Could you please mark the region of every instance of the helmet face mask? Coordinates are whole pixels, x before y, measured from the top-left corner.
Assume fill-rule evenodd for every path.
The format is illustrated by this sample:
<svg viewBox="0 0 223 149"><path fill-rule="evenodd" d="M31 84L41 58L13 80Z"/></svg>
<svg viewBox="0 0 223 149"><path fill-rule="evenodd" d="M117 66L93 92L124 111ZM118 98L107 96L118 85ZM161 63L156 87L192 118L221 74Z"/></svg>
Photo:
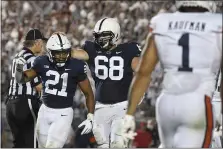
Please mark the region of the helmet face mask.
<svg viewBox="0 0 223 149"><path fill-rule="evenodd" d="M120 37L120 26L117 20L118 19L112 18L104 18L100 20L99 20L96 24L94 28L93 34L95 43L99 45L102 48L106 50L108 50L115 45L117 45Z"/></svg>
<svg viewBox="0 0 223 149"><path fill-rule="evenodd" d="M99 33L93 32L95 42L102 48L107 49L108 49L112 46L114 45L112 41L112 40L114 37L115 36L114 33L113 33L110 31L106 31Z"/></svg>
<svg viewBox="0 0 223 149"><path fill-rule="evenodd" d="M56 63L66 63L66 62L70 56L71 48L70 49L56 50L51 50L52 60Z"/></svg>

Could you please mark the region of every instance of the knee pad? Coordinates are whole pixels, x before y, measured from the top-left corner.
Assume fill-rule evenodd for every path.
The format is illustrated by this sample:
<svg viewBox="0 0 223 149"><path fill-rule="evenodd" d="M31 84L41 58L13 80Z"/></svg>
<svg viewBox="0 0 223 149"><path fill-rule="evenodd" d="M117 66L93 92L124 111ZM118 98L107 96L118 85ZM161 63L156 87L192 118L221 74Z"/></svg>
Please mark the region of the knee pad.
<svg viewBox="0 0 223 149"><path fill-rule="evenodd" d="M63 148L64 144L60 142L54 141L47 141L45 148Z"/></svg>
<svg viewBox="0 0 223 149"><path fill-rule="evenodd" d="M38 133L37 134L38 148L45 148L45 147L47 140L47 135L43 135Z"/></svg>
<svg viewBox="0 0 223 149"><path fill-rule="evenodd" d="M98 144L102 144L99 146L102 146L106 144L108 144L108 142L106 142L106 139L104 135L103 137L103 132L104 134L103 130L100 125L94 125L92 131L94 135L95 139L97 143ZM107 145L108 147L110 146L108 145Z"/></svg>
<svg viewBox="0 0 223 149"><path fill-rule="evenodd" d="M164 148L162 144L160 144L158 148Z"/></svg>
<svg viewBox="0 0 223 149"><path fill-rule="evenodd" d="M66 140L62 140L58 138L52 136L48 136L48 137L45 148L63 148L64 144L65 144Z"/></svg>
<svg viewBox="0 0 223 149"><path fill-rule="evenodd" d="M115 142L111 142L111 147L109 148L126 148L127 147L124 142L125 141L113 141Z"/></svg>

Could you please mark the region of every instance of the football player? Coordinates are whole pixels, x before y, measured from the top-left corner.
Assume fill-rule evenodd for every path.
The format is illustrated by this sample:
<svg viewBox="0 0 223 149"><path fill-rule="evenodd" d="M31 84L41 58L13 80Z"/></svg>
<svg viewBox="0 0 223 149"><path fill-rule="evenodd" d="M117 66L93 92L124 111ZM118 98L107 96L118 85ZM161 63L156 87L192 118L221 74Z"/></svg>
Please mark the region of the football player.
<svg viewBox="0 0 223 149"><path fill-rule="evenodd" d="M215 79L220 67L222 52L222 14L214 14L216 6L214 1L180 1L176 0L176 4L178 11L174 13L161 13L151 19L150 25L151 29L147 39L147 43L144 50L138 71L137 71L129 93L129 101L127 113L124 119L123 136L126 140L134 138L135 123L133 114L135 113L136 107L147 88L150 82L152 72L159 59L164 69L163 89L156 103L156 117L158 124L160 141L164 148L192 148L210 147L214 125L211 100L212 94L215 88Z"/></svg>
<svg viewBox="0 0 223 149"><path fill-rule="evenodd" d="M131 81L133 77L133 73L136 69L139 59L140 52L141 50L138 44L133 42L118 44L120 37L120 26L115 18L103 18L96 23L93 34L94 36L94 41L86 41L82 49L73 51L73 57L82 59L86 60L88 64L91 71L92 76L95 82L96 93L95 96L96 101L93 132L99 148L122 148L126 147L120 135L118 130L126 111L127 103L127 97L128 91Z"/></svg>
<svg viewBox="0 0 223 149"><path fill-rule="evenodd" d="M87 120L86 120L80 125L84 127L82 133L82 134L89 133L93 127L92 125L94 109L94 97L93 92L88 79L86 75L86 65L83 61L71 58L70 59L71 46L70 42L64 34L58 33L54 33L48 40L46 45L47 55L37 57L34 62L32 68L26 71L22 71L23 66L25 63L24 59L20 58L16 59L16 78L18 82L25 82L37 76L41 76L43 85L42 96L43 103L39 110L36 128L38 141L41 148L62 148L66 141L68 136L72 121L73 117L73 111L72 107L74 94L77 86L78 85L84 94L86 98L86 103L88 110Z"/></svg>

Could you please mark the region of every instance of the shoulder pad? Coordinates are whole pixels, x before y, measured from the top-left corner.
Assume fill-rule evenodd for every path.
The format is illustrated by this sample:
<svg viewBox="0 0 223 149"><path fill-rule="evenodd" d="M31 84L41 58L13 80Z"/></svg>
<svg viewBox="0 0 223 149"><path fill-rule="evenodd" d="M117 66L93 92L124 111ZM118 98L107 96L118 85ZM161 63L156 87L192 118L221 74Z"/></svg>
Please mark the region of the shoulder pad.
<svg viewBox="0 0 223 149"><path fill-rule="evenodd" d="M122 49L123 47L123 50L127 50L129 54L133 56L134 57L135 57L139 56L141 52L141 48L137 42L127 42L129 43L124 43L120 45Z"/></svg>
<svg viewBox="0 0 223 149"><path fill-rule="evenodd" d="M48 57L45 55L40 55L42 56L37 56L35 59L35 61L42 61L46 58L44 57Z"/></svg>
<svg viewBox="0 0 223 149"><path fill-rule="evenodd" d="M88 40L86 41L85 42L82 46L82 49L84 49L88 47L89 46L95 45L94 44L94 42Z"/></svg>

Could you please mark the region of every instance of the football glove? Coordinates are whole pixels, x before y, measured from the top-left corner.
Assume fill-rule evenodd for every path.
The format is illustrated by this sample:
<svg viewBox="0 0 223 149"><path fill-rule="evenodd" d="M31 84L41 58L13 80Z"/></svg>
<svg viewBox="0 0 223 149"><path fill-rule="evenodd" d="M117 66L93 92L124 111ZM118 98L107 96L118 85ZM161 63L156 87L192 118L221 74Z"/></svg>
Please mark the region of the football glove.
<svg viewBox="0 0 223 149"><path fill-rule="evenodd" d="M135 121L134 116L130 115L125 115L124 120L123 127L122 136L125 142L129 142L129 141L134 139L137 134L135 131Z"/></svg>
<svg viewBox="0 0 223 149"><path fill-rule="evenodd" d="M81 123L81 124L77 127L80 128L84 126L84 128L82 132L81 131L81 135L90 133L93 127L93 114L92 113L88 113L87 118L86 120Z"/></svg>

